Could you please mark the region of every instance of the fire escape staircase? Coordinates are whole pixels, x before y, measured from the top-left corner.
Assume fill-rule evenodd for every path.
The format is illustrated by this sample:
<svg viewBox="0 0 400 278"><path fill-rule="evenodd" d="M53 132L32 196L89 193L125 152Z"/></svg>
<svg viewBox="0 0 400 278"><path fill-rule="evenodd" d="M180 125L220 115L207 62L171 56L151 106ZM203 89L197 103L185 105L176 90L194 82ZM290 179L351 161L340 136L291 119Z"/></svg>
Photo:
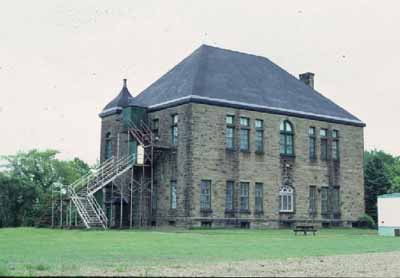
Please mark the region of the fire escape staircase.
<svg viewBox="0 0 400 278"><path fill-rule="evenodd" d="M132 155L128 155L119 159L113 157L103 162L98 168L79 179L68 187L68 191L71 199L86 228L101 227L105 229L107 228L108 218L94 196L95 193L120 176L128 171L136 161L136 156Z"/></svg>

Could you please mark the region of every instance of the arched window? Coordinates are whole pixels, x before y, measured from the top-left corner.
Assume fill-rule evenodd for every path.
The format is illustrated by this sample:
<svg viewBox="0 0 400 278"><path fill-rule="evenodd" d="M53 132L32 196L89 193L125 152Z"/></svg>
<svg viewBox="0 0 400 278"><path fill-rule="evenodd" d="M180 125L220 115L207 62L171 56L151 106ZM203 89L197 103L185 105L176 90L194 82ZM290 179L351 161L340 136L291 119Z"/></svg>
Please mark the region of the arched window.
<svg viewBox="0 0 400 278"><path fill-rule="evenodd" d="M112 141L111 134L112 133L108 132L105 137L105 152L104 156L105 160L106 160L112 157Z"/></svg>
<svg viewBox="0 0 400 278"><path fill-rule="evenodd" d="M292 124L288 121L286 120L280 123L280 154L283 155L294 155L294 132Z"/></svg>
<svg viewBox="0 0 400 278"><path fill-rule="evenodd" d="M280 188L279 196L280 198L280 212L293 212L293 203L294 205L293 198L293 188L289 186L284 186Z"/></svg>

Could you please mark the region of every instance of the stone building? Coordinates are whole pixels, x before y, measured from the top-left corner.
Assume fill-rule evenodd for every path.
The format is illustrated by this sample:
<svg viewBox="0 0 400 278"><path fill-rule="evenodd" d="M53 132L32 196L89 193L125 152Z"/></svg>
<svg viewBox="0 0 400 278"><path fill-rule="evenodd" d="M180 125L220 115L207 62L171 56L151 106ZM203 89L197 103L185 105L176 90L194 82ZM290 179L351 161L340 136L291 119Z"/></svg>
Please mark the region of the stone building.
<svg viewBox="0 0 400 278"><path fill-rule="evenodd" d="M97 192L97 198L108 216L109 226L172 225L189 227L193 226L230 227L287 227L295 223L311 222L322 226L350 226L364 211L363 158L363 122L314 90L314 73L305 73L296 78L266 58L224 49L203 45L134 98L130 93L125 81L121 93L101 111L101 160L132 154L136 159L131 169ZM145 135L151 143L145 146Z"/></svg>

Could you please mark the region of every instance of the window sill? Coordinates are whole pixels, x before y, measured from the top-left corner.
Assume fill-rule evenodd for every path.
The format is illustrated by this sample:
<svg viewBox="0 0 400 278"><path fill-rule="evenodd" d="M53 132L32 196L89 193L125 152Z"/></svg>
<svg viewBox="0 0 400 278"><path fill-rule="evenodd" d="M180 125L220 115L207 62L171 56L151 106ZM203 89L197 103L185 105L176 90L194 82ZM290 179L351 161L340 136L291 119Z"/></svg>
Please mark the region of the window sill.
<svg viewBox="0 0 400 278"><path fill-rule="evenodd" d="M230 152L234 152L237 151L233 148L226 148L226 151Z"/></svg>
<svg viewBox="0 0 400 278"><path fill-rule="evenodd" d="M282 214L294 214L294 210L289 210L291 211L287 210L289 211L284 210L280 210L279 213Z"/></svg>
<svg viewBox="0 0 400 278"><path fill-rule="evenodd" d="M250 153L250 150L242 150L241 148L240 152L243 153Z"/></svg>
<svg viewBox="0 0 400 278"><path fill-rule="evenodd" d="M264 151L255 151L255 154L260 155L264 155L265 154Z"/></svg>
<svg viewBox="0 0 400 278"><path fill-rule="evenodd" d="M257 215L263 215L264 213L264 211L262 210L258 211L255 211L254 214Z"/></svg>
<svg viewBox="0 0 400 278"><path fill-rule="evenodd" d="M211 213L214 211L211 209L200 209L200 212L203 213Z"/></svg>
<svg viewBox="0 0 400 278"><path fill-rule="evenodd" d="M293 159L297 156L294 155L286 154L280 154L281 159L282 158L286 158Z"/></svg>
<svg viewBox="0 0 400 278"><path fill-rule="evenodd" d="M241 209L240 208L239 213L246 214L250 214L251 213L249 209Z"/></svg>

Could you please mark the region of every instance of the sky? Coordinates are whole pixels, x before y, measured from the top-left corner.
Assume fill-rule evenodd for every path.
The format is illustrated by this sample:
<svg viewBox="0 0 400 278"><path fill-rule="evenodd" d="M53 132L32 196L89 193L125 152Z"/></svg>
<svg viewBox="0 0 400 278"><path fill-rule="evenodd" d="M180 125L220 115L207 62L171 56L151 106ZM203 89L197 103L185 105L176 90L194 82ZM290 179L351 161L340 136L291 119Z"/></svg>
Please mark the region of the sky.
<svg viewBox="0 0 400 278"><path fill-rule="evenodd" d="M267 57L294 75L308 71L315 72L315 88L320 92L365 122L365 149L381 149L399 156L400 84L399 80L400 50L400 3L396 1L363 1L359 0L313 1L278 1L192 0L140 1L68 0L12 1L0 0L0 156L35 148L59 150L61 159L80 158L91 164L98 160L100 149L100 119L97 114L121 90L123 78L128 78L128 88L134 96L138 94L202 44L206 44Z"/></svg>

